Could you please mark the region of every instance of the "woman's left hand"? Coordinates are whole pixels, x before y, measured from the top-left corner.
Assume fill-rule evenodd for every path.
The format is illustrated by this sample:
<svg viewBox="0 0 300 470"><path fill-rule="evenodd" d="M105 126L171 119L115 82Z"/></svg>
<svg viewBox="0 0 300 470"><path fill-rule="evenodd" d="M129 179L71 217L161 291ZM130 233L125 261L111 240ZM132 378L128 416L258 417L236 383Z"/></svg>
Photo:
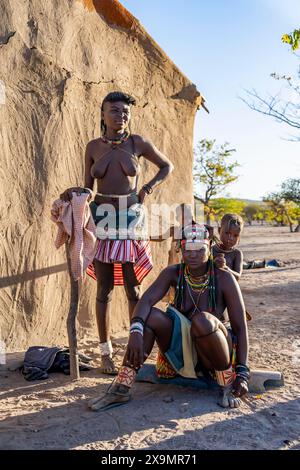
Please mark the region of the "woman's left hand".
<svg viewBox="0 0 300 470"><path fill-rule="evenodd" d="M138 196L138 197L140 204L143 204L144 202L145 197L147 196L147 193L143 188L139 191Z"/></svg>
<svg viewBox="0 0 300 470"><path fill-rule="evenodd" d="M246 380L240 377L236 377L236 378L233 384L233 388L232 392L235 397L241 397L248 393L248 384Z"/></svg>

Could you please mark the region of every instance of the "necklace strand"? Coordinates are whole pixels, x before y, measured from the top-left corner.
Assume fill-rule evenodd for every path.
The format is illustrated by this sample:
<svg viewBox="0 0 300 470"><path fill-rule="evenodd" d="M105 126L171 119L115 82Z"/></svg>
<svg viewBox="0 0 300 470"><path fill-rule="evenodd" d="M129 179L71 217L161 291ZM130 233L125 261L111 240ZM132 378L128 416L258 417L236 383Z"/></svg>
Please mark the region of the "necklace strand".
<svg viewBox="0 0 300 470"><path fill-rule="evenodd" d="M184 273L184 277L187 283L194 291L199 292L208 287L209 281L209 274L208 272L205 274L201 276L192 276L190 272L189 271L187 266L185 266Z"/></svg>
<svg viewBox="0 0 300 470"><path fill-rule="evenodd" d="M187 284L188 290L187 288L189 296L193 303L194 307L194 309L192 313L191 312L191 317L193 316L196 311L201 312L201 311L198 306L199 301L200 297L201 294L204 293L208 286L207 286L200 291L199 292L197 296L197 299L195 303L195 301L190 288L189 284Z"/></svg>
<svg viewBox="0 0 300 470"><path fill-rule="evenodd" d="M126 130L118 139L110 139L105 136L102 136L101 139L104 142L113 146L119 145L127 141L130 135Z"/></svg>
<svg viewBox="0 0 300 470"><path fill-rule="evenodd" d="M234 251L234 248L228 249L230 250L225 250L220 247L221 246L217 244L215 245L217 249L220 253L230 253Z"/></svg>

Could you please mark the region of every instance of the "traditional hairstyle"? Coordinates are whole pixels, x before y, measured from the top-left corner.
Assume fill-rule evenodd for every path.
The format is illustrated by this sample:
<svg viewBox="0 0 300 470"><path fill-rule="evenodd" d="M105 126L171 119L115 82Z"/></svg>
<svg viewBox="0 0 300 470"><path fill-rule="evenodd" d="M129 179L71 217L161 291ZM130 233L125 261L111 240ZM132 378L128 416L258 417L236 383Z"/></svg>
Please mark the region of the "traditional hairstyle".
<svg viewBox="0 0 300 470"><path fill-rule="evenodd" d="M224 215L221 220L221 227L227 228L228 230L232 228L239 228L241 232L242 231L244 226L244 222L242 218L242 217L237 214L229 213L228 213Z"/></svg>
<svg viewBox="0 0 300 470"><path fill-rule="evenodd" d="M115 91L110 93L103 99L101 107L101 113L103 110L104 104L107 102L113 103L116 102L123 102L130 106L136 104L136 100L130 95L119 91ZM101 116L101 132L104 136L106 131L106 126L104 121Z"/></svg>

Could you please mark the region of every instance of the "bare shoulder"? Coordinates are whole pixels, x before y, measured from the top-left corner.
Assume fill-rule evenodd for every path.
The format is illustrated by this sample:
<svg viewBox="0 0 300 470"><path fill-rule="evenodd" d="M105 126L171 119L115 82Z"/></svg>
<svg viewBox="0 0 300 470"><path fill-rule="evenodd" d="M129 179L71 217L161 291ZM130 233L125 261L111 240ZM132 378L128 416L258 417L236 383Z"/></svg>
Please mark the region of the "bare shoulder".
<svg viewBox="0 0 300 470"><path fill-rule="evenodd" d="M86 147L90 149L92 149L96 147L99 147L99 144L101 144L101 138L99 137L100 138L93 139L88 142Z"/></svg>
<svg viewBox="0 0 300 470"><path fill-rule="evenodd" d="M102 147L102 145L104 145L101 140L101 138L97 138L88 142L86 146L86 157L93 161L95 161L95 157L100 153L100 155L103 150Z"/></svg>
<svg viewBox="0 0 300 470"><path fill-rule="evenodd" d="M234 286L232 285L236 285L236 281L234 277L229 271L221 269L217 269L216 271L216 275L218 284L222 290L230 289Z"/></svg>
<svg viewBox="0 0 300 470"><path fill-rule="evenodd" d="M132 138L134 139L135 146L138 154L141 155L144 153L148 153L147 152L153 145L150 140L149 140L142 136L138 134L132 134Z"/></svg>
<svg viewBox="0 0 300 470"><path fill-rule="evenodd" d="M176 286L178 281L179 269L180 265L176 264L174 265L170 265L163 269L160 273L155 282L158 288L162 287L163 286L167 286L168 288L171 286Z"/></svg>
<svg viewBox="0 0 300 470"><path fill-rule="evenodd" d="M132 138L134 139L135 143L139 144L143 144L151 141L149 141L149 140L142 136L138 134L131 134Z"/></svg>
<svg viewBox="0 0 300 470"><path fill-rule="evenodd" d="M170 280L171 283L175 283L177 282L180 266L179 264L174 264L168 266L161 271L161 275L162 275Z"/></svg>
<svg viewBox="0 0 300 470"><path fill-rule="evenodd" d="M242 260L243 260L243 253L240 249L236 248L235 247L234 254L234 259L239 261Z"/></svg>

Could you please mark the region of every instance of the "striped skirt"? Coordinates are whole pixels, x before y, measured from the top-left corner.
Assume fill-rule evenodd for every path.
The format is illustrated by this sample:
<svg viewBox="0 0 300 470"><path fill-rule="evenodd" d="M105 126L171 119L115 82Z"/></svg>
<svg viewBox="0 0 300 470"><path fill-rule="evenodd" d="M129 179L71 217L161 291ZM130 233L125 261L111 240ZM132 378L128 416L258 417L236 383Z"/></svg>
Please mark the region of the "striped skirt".
<svg viewBox="0 0 300 470"><path fill-rule="evenodd" d="M150 244L150 240L132 239L117 239L114 236L114 239L97 239L97 247L95 257L94 259L103 263L110 263L114 264L114 285L124 285L122 266L123 263L133 263L134 270L137 281L140 284L145 277L151 270L153 266ZM96 275L93 263L92 264L87 267L87 274L96 280ZM127 222L132 224L134 208L132 207L128 209L129 214ZM95 223L99 223L99 217L96 218L95 213L95 207L91 206L91 210ZM141 217L141 208L139 204L137 208L138 217Z"/></svg>

